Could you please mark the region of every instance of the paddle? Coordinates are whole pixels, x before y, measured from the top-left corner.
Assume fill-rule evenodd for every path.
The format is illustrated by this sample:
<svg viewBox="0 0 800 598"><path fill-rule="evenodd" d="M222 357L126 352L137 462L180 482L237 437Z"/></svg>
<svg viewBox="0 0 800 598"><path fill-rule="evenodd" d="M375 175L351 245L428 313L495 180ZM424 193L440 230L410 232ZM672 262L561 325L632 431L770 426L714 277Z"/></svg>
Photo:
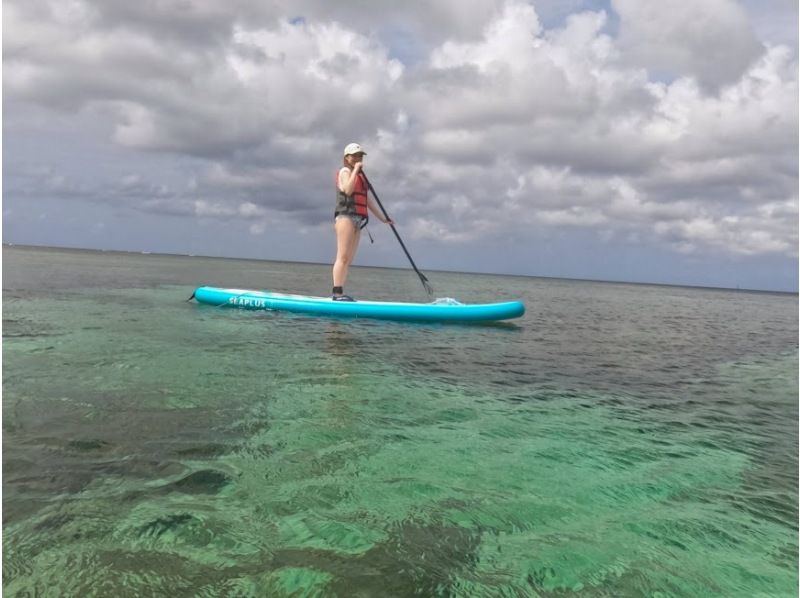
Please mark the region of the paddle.
<svg viewBox="0 0 800 598"><path fill-rule="evenodd" d="M424 274L422 274L416 266L404 243L394 225L390 224L391 228L410 262L412 267L420 279L425 290L430 297L433 293L433 289ZM371 183L362 168L361 173L363 175L368 187L384 215L387 220L391 220Z"/></svg>

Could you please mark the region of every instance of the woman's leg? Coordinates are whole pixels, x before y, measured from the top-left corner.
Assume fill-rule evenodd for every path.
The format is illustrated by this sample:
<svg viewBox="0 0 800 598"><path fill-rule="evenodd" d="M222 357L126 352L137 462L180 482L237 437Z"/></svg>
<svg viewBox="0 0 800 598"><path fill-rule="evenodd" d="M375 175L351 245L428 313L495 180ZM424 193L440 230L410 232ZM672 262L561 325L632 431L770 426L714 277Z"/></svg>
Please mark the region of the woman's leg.
<svg viewBox="0 0 800 598"><path fill-rule="evenodd" d="M358 244L360 232L349 217L338 217L335 222L335 228L337 240L337 253L336 260L333 267L333 287L344 287L348 275L349 267L353 260Z"/></svg>

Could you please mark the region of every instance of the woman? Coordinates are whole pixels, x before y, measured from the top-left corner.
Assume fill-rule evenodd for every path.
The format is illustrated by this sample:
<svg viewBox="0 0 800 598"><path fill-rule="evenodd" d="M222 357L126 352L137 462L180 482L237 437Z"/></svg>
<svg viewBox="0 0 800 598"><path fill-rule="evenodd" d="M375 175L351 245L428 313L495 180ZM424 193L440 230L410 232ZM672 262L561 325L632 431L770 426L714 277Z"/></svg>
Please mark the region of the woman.
<svg viewBox="0 0 800 598"><path fill-rule="evenodd" d="M333 269L333 282L332 299L336 301L355 301L349 296L344 294L343 288L346 282L349 269L357 249L362 228L367 225L369 210L384 223L393 224L392 220L386 218L372 198L368 196L368 185L362 171L364 152L358 143L349 143L344 150L343 165L336 178L337 192L335 215L335 228L337 240L337 254Z"/></svg>

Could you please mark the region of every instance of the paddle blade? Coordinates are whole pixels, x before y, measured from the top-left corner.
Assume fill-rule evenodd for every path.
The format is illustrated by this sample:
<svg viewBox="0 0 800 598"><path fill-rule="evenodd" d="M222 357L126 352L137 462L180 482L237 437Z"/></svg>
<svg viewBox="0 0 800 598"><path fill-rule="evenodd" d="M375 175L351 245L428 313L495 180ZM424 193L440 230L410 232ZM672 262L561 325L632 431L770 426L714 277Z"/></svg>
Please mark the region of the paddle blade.
<svg viewBox="0 0 800 598"><path fill-rule="evenodd" d="M428 280L424 275L420 274L420 279L428 295L431 296L433 295L433 289L431 285L429 284Z"/></svg>

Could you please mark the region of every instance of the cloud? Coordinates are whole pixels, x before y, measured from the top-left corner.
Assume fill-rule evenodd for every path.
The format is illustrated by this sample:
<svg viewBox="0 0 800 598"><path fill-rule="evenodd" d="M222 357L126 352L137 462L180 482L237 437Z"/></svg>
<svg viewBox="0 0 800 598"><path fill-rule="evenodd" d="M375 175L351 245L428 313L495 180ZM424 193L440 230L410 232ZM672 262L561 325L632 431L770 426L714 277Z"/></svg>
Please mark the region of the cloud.
<svg viewBox="0 0 800 598"><path fill-rule="evenodd" d="M576 2L569 9L523 2L373 3L358 7L303 0L299 3L240 1L227 4L159 0L147 3L31 0L5 3L4 92L9 122L33 107L61 118L76 112L106 122L112 144L177 163L185 185L164 184L132 169L125 179L86 181L50 166L47 175L23 168L10 177L6 192L88 198L175 217L250 221L252 234L266 234L276 221L316 226L330 220L334 177L343 144L355 140L367 146L370 177L391 202L391 215L409 224L411 236L444 244L480 244L512 234L521 238L543 230L587 230L601 239L630 239L632 243L658 243L681 252L797 255L797 60L790 47L760 42L744 9L730 0L706 0L696 4L618 1L598 11ZM551 17L543 20L540 5Z"/></svg>
<svg viewBox="0 0 800 598"><path fill-rule="evenodd" d="M756 38L750 19L742 6L733 0L706 0L686 3L680 0L643 1L639 0L612 0L613 7L620 17L619 43L629 61L670 77L692 76L702 85L714 87L735 82L762 53L762 45Z"/></svg>
<svg viewBox="0 0 800 598"><path fill-rule="evenodd" d="M618 43L603 32L604 13L573 14L562 29L543 31L531 6L513 5L485 31L484 39L472 43L446 44L432 53L431 70L445 71L439 80L449 88L428 118L422 139L424 154L488 163L489 168L461 168L464 186L472 189L475 198L509 195L513 201L499 200L500 209L508 214L506 228L518 223L591 227L602 231L645 232L683 251L705 249L742 253L796 253L797 225L780 226L762 217L757 208L758 200L796 202L796 170L791 164L796 155L797 95L796 66L785 47L765 49L736 81L711 94L693 77L682 77L670 83L649 80L644 72L630 65Z"/></svg>

